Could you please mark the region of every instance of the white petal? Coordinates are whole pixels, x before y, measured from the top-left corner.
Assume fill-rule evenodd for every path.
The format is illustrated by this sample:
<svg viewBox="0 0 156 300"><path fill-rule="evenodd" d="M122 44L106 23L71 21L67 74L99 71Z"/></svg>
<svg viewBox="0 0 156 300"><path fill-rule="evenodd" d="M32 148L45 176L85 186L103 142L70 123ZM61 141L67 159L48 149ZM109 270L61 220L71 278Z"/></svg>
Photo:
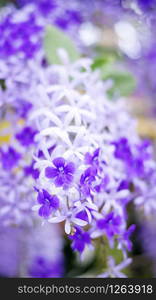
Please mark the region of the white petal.
<svg viewBox="0 0 156 300"><path fill-rule="evenodd" d="M88 223L86 221L76 218L72 218L72 222L80 226L86 226Z"/></svg>
<svg viewBox="0 0 156 300"><path fill-rule="evenodd" d="M48 219L48 222L53 223L58 223L62 222L67 218L64 216L58 216L60 217L55 217Z"/></svg>
<svg viewBox="0 0 156 300"><path fill-rule="evenodd" d="M69 220L67 219L65 223L65 232L68 234L70 234L71 230L71 225Z"/></svg>
<svg viewBox="0 0 156 300"><path fill-rule="evenodd" d="M41 205L40 204L36 204L38 205L34 205L32 208L32 211L38 211L40 209Z"/></svg>

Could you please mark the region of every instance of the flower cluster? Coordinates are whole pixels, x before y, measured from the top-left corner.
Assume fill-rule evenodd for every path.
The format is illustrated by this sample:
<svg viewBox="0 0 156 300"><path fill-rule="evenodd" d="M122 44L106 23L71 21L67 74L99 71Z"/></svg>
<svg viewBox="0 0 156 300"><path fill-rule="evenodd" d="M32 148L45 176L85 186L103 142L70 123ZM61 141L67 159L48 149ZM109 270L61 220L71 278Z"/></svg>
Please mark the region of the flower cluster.
<svg viewBox="0 0 156 300"><path fill-rule="evenodd" d="M36 182L37 203L33 208L46 223L64 223L65 231L72 242L72 248L82 253L88 247L93 249L95 240L103 236L107 237L110 247L115 247L116 241L126 260L127 251L131 251L132 245L130 238L135 229L135 225L127 226L127 205L132 200L138 208L143 210L148 214L155 211L155 183L155 169L156 165L153 159L152 148L149 141L141 141L136 133L135 123L125 109L123 101L119 100L115 105L107 99L106 91L111 83L101 81L98 72L91 72L91 60L84 58L71 65L69 61L62 65L50 66L44 69L46 81L40 83L36 86L37 100L33 105L30 115L30 121L35 123L37 131L36 137L35 166L39 171L39 176ZM66 57L65 53L61 52L62 60ZM50 83L53 77L53 84Z"/></svg>
<svg viewBox="0 0 156 300"><path fill-rule="evenodd" d="M1 37L0 46L0 59L9 59L12 63L16 59L28 59L32 58L42 52L42 41L44 34L45 27L49 24L53 24L59 27L64 30L68 31L72 35L73 30L81 24L82 18L80 13L73 4L68 2L68 8L63 1L56 0L54 1L40 0L38 1L27 1L26 5L21 9L19 10L12 6L5 8L1 11L0 33Z"/></svg>

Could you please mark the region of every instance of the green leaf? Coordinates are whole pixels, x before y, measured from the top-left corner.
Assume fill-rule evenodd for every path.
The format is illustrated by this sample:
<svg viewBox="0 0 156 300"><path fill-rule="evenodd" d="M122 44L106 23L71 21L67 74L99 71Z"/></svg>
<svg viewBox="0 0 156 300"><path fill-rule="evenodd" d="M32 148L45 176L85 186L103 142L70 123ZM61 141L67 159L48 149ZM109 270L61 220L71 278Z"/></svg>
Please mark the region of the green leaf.
<svg viewBox="0 0 156 300"><path fill-rule="evenodd" d="M93 70L98 69L99 69L101 74L101 78L104 80L111 79L113 83L112 87L108 90L108 95L111 99L114 98L121 96L127 96L131 94L134 90L136 86L136 82L132 74L128 71L126 69L122 63L122 57L118 56L117 57L117 53L111 51L109 52L103 50L99 56L95 57L92 67Z"/></svg>
<svg viewBox="0 0 156 300"><path fill-rule="evenodd" d="M113 85L109 90L108 92L110 97L119 96L127 96L131 94L134 90L136 86L136 82L134 78L131 73L124 71L119 71L117 70L112 73L108 74L105 77L104 75L104 79L112 79L113 81Z"/></svg>
<svg viewBox="0 0 156 300"><path fill-rule="evenodd" d="M104 56L102 56L96 57L92 65L92 69L95 70L95 69L100 68L100 69L104 67L112 65L115 61L115 57L111 54L108 55L108 54Z"/></svg>
<svg viewBox="0 0 156 300"><path fill-rule="evenodd" d="M60 64L61 62L57 52L59 48L61 48L65 49L69 56L69 58L72 62L76 60L80 57L80 55L74 43L70 38L69 36L64 33L64 32L53 26L48 26L45 33L44 44L45 53L48 61L51 64Z"/></svg>

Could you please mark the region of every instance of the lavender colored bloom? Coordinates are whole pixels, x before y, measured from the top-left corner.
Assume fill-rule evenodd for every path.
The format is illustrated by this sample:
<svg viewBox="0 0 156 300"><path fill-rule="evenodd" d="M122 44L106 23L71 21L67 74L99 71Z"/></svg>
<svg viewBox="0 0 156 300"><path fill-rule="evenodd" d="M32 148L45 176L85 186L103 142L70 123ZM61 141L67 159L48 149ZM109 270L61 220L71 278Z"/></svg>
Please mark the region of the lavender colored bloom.
<svg viewBox="0 0 156 300"><path fill-rule="evenodd" d="M14 167L18 165L18 162L21 158L21 154L14 149L14 148L10 146L7 151L5 151L1 149L0 150L0 155L2 166L4 169L9 171L10 170Z"/></svg>
<svg viewBox="0 0 156 300"><path fill-rule="evenodd" d="M17 102L15 102L15 109L17 114L22 118L26 119L30 110L31 110L32 106L33 105L29 102L22 99L16 99Z"/></svg>
<svg viewBox="0 0 156 300"><path fill-rule="evenodd" d="M120 216L115 216L114 212L110 212L104 219L101 219L97 221L97 225L98 229L103 230L104 230L109 238L113 238L111 237L114 236L114 235L119 233L120 231L120 226L122 221Z"/></svg>
<svg viewBox="0 0 156 300"><path fill-rule="evenodd" d="M31 127L28 127L28 126L24 128L23 127L22 131L16 134L16 138L20 143L22 146L27 147L33 144L34 144L34 140L36 133L37 135L37 130L35 130Z"/></svg>
<svg viewBox="0 0 156 300"><path fill-rule="evenodd" d="M96 178L95 176L97 175L97 169L94 167L90 167L86 170L85 170L84 174L81 175L80 182L82 193L87 196L90 195L91 195L91 191L93 187L92 185Z"/></svg>
<svg viewBox="0 0 156 300"><path fill-rule="evenodd" d="M56 0L49 0L51 1L45 0L40 0L38 1L38 5L39 11L40 11L42 15L46 17L49 13L50 12L55 11L55 10L58 6Z"/></svg>
<svg viewBox="0 0 156 300"><path fill-rule="evenodd" d="M55 180L54 181L55 185L59 187L62 186L66 187L71 184L71 183L73 180L73 175L75 171L75 166L73 162L66 163L65 159L61 157L53 159L53 163L54 167L47 167L45 171L45 174L47 178L51 178Z"/></svg>
<svg viewBox="0 0 156 300"><path fill-rule="evenodd" d="M38 179L39 175L39 170L34 167L34 163L36 162L33 161L30 166L28 166L24 167L24 172L26 176L31 176L35 179Z"/></svg>
<svg viewBox="0 0 156 300"><path fill-rule="evenodd" d="M40 205L41 203L41 206L39 210L39 215L42 217L46 218L50 216L52 212L53 211L57 210L59 207L59 200L57 196L55 195L51 196L47 191L43 189L42 191L38 191L38 195L37 200Z"/></svg>
<svg viewBox="0 0 156 300"><path fill-rule="evenodd" d="M76 230L74 234L69 236L69 237L72 241L72 246L73 250L75 250L81 253L84 251L85 247L86 246L91 244L91 241L90 236L88 232L85 232L78 228L76 228Z"/></svg>
<svg viewBox="0 0 156 300"><path fill-rule="evenodd" d="M125 138L120 138L118 141L113 143L115 146L115 151L114 153L116 158L124 160L128 162L128 164L131 160L132 155L131 152L130 147L128 143L128 140Z"/></svg>
<svg viewBox="0 0 156 300"><path fill-rule="evenodd" d="M95 150L92 156L89 152L86 153L85 158L85 163L93 166L97 166L97 168L99 164L98 157L99 159L100 148L99 148Z"/></svg>

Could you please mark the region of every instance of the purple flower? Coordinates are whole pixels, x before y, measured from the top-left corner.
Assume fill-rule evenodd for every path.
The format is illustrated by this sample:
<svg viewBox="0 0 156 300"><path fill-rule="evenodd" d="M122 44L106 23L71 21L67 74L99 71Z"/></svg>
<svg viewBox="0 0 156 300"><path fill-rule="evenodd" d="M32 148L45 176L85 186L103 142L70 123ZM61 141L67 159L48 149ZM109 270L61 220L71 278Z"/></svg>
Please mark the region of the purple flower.
<svg viewBox="0 0 156 300"><path fill-rule="evenodd" d="M96 185L94 188L97 193L99 193L105 190L106 190L107 187L110 180L108 175L107 175L101 180L100 184Z"/></svg>
<svg viewBox="0 0 156 300"><path fill-rule="evenodd" d="M73 175L75 171L75 166L73 162L66 163L65 159L61 157L60 157L53 159L53 163L54 167L47 167L45 170L45 174L47 178L51 178L54 179L54 182L57 187L61 187L62 186L65 188L69 186L73 180Z"/></svg>
<svg viewBox="0 0 156 300"><path fill-rule="evenodd" d="M119 191L123 190L131 188L130 187L130 182L127 180L122 180L119 185L118 190Z"/></svg>
<svg viewBox="0 0 156 300"><path fill-rule="evenodd" d="M35 179L37 179L39 176L39 170L34 168L34 164L35 162L34 160L30 166L28 166L24 167L24 172L26 176L31 176Z"/></svg>
<svg viewBox="0 0 156 300"><path fill-rule="evenodd" d="M76 228L76 233L75 231L74 235L70 235L69 238L73 241L72 244L72 249L75 250L79 251L81 254L85 248L85 246L91 244L91 241L90 236L88 232L84 232L84 231L78 228Z"/></svg>
<svg viewBox="0 0 156 300"><path fill-rule="evenodd" d="M62 273L62 266L61 262L57 262L49 261L50 260L46 258L41 256L39 256L35 258L32 264L29 268L28 273L31 277L38 278L56 278L61 277Z"/></svg>
<svg viewBox="0 0 156 300"><path fill-rule="evenodd" d="M27 116L29 112L32 107L32 104L30 102L20 99L16 99L15 106L16 112L20 117L25 119Z"/></svg>
<svg viewBox="0 0 156 300"><path fill-rule="evenodd" d="M81 190L84 195L89 196L91 195L92 185L92 183L96 180L97 170L95 167L89 167L81 176L80 180Z"/></svg>
<svg viewBox="0 0 156 300"><path fill-rule="evenodd" d="M85 158L85 163L90 165L98 167L99 163L98 158L99 158L100 148L99 148L95 150L92 156L89 152L86 153Z"/></svg>
<svg viewBox="0 0 156 300"><path fill-rule="evenodd" d="M21 132L17 134L16 133L16 138L20 143L23 146L27 146L25 147L32 145L34 142L34 138L37 133L37 130L35 130L31 127L26 127L24 128L23 128Z"/></svg>
<svg viewBox="0 0 156 300"><path fill-rule="evenodd" d="M41 204L41 206L39 210L39 214L40 216L45 218L49 217L51 213L59 208L59 200L57 196L56 195L52 195L52 196L45 190L43 189L42 191L38 191L38 195L37 199L39 204Z"/></svg>
<svg viewBox="0 0 156 300"><path fill-rule="evenodd" d="M19 160L20 158L21 160L21 154L14 149L13 147L9 147L7 151L5 153L1 148L0 151L0 156L3 168L6 170L10 170L14 167L18 165L17 164Z"/></svg>
<svg viewBox="0 0 156 300"><path fill-rule="evenodd" d="M47 16L50 12L57 8L57 5L55 0L50 0L52 1L46 0L41 0L43 1L39 1L38 6L39 10L43 16Z"/></svg>
<svg viewBox="0 0 156 300"><path fill-rule="evenodd" d="M115 216L114 212L110 212L104 219L101 219L97 221L97 226L99 230L105 230L106 233L109 239L110 238L114 236L114 235L119 233L120 232L121 218L119 215Z"/></svg>
<svg viewBox="0 0 156 300"><path fill-rule="evenodd" d="M132 155L130 147L127 139L123 137L121 138L117 141L112 143L114 146L115 144L115 150L114 154L116 158L129 162L131 159Z"/></svg>

